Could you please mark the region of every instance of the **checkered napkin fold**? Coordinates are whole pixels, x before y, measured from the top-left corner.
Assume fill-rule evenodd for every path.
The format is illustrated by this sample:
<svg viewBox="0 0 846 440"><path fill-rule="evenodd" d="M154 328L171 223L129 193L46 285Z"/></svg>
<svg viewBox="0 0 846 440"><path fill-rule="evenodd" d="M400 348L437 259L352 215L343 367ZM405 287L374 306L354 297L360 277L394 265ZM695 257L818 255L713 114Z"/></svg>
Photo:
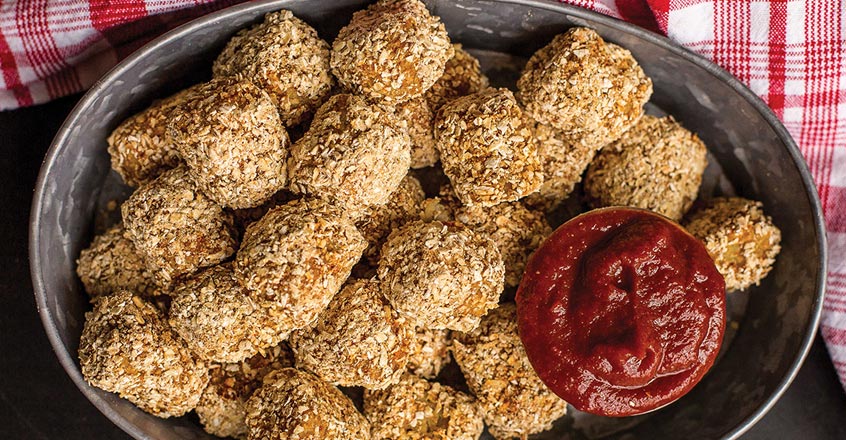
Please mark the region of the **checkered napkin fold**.
<svg viewBox="0 0 846 440"><path fill-rule="evenodd" d="M846 387L846 5L843 1L821 0L568 0L572 4L629 21L662 34L715 62L730 71L767 102L796 140L808 163L818 188L827 223L830 257L827 289L821 331L841 381ZM155 36L192 18L235 3L240 0L92 0L75 2L63 0L10 0L0 2L0 109L10 109L37 104L86 89L118 61Z"/></svg>

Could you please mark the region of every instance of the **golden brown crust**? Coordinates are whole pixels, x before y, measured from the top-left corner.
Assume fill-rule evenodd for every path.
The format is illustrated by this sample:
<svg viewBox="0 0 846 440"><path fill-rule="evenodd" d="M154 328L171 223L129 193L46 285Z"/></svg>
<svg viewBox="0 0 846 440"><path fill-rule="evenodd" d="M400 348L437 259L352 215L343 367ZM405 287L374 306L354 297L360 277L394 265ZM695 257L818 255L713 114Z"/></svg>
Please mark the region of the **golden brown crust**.
<svg viewBox="0 0 846 440"><path fill-rule="evenodd" d="M413 374L428 379L434 379L450 360L448 330L435 330L424 327L417 327L415 333L411 339L409 359L406 369Z"/></svg>
<svg viewBox="0 0 846 440"><path fill-rule="evenodd" d="M416 325L424 325L434 329L470 330L476 326L483 315L497 304L499 296L503 289L505 271L501 256L495 244L488 238L474 232L460 223L451 223L414 221L391 233L382 250L382 257L379 263L378 274L383 283L383 291L393 306Z"/></svg>
<svg viewBox="0 0 846 440"><path fill-rule="evenodd" d="M543 178L536 140L533 135L529 121L517 104L512 93L506 89L490 89L459 98L441 107L436 116L435 135L445 173L449 178L459 199L466 205L492 206L502 202L515 201L537 190L542 183Z"/></svg>
<svg viewBox="0 0 846 440"><path fill-rule="evenodd" d="M434 130L434 113L425 99L419 97L396 106L396 111L399 119L405 126L408 132L411 144L411 158L410 167L416 169L432 166L436 164L440 157L435 147Z"/></svg>
<svg viewBox="0 0 846 440"><path fill-rule="evenodd" d="M286 180L285 158L288 154L289 140L275 106L266 92L247 81L234 78L218 78L195 87L190 95L174 109L168 128L168 132L199 188L210 198L223 206L233 208L246 208L260 205L285 186Z"/></svg>
<svg viewBox="0 0 846 440"><path fill-rule="evenodd" d="M232 220L221 208L197 189L184 165L165 172L155 179L136 190L121 207L122 216L127 235L144 258L147 269L155 275L159 284L168 285L181 276L193 273L199 269L220 263L234 252L236 244L232 231Z"/></svg>
<svg viewBox="0 0 846 440"><path fill-rule="evenodd" d="M484 426L481 412L473 398L450 387L423 379L406 373L398 383L385 390L377 391L364 391L364 413L372 425L371 433L373 440L394 440L398 439L411 440L477 440L482 433Z"/></svg>
<svg viewBox="0 0 846 440"><path fill-rule="evenodd" d="M727 290L742 290L759 283L770 271L780 250L781 232L773 223L771 218L763 213L763 203L740 198L714 198L707 206L691 215L684 225L689 232L702 241L713 259L719 272L724 276Z"/></svg>
<svg viewBox="0 0 846 440"><path fill-rule="evenodd" d="M349 440L370 440L370 426L366 419L357 411L351 400L337 389L313 374L290 368L285 368L272 373L265 377L262 385L247 402L247 412L248 440L322 440L326 439Z"/></svg>
<svg viewBox="0 0 846 440"><path fill-rule="evenodd" d="M373 267L377 266L381 248L392 231L411 221L418 219L420 214L421 204L425 196L419 181L411 175L405 175L399 186L391 195L387 203L383 205L368 208L356 222L356 226L368 243L368 247L364 254L365 261Z"/></svg>
<svg viewBox="0 0 846 440"><path fill-rule="evenodd" d="M108 294L120 290L127 290L146 297L150 297L163 293L156 283L154 276L147 268L142 257L130 239L126 237L124 226L119 223L102 234L95 237L87 249L82 250L77 261L76 273L80 278L87 293L92 297Z"/></svg>
<svg viewBox="0 0 846 440"><path fill-rule="evenodd" d="M287 127L294 126L303 121L329 96L333 83L329 68L329 45L321 39L313 28L286 10L266 14L264 22L238 32L229 42L214 62L213 73L215 77L234 76L252 81L266 92L277 108L283 124Z"/></svg>
<svg viewBox="0 0 846 440"><path fill-rule="evenodd" d="M424 95L432 111L436 111L443 105L457 98L482 91L489 86L489 80L481 71L479 60L462 49L461 44L453 44L454 56L447 61L443 74Z"/></svg>
<svg viewBox="0 0 846 440"><path fill-rule="evenodd" d="M291 344L295 354L297 368L311 371L333 385L346 386L360 386L370 389L381 389L398 381L407 364L413 328L406 319L398 315L381 293L381 287L377 280L354 280L349 282L333 299L314 324L308 328L294 332L291 337Z"/></svg>
<svg viewBox="0 0 846 440"><path fill-rule="evenodd" d="M652 210L677 221L686 213L697 196L707 162L705 145L696 135L685 129L670 117L660 118L646 115L616 142L603 148L590 165L585 178L584 188L592 207L616 206L629 206Z"/></svg>
<svg viewBox="0 0 846 440"><path fill-rule="evenodd" d="M93 310L86 313L79 349L81 371L87 382L94 386L110 392L115 392L148 413L164 418L183 415L195 407L209 379L207 367L202 361L195 360L187 346L170 328L159 310L152 304L128 291L119 291L113 294L101 296L95 301Z"/></svg>
<svg viewBox="0 0 846 440"><path fill-rule="evenodd" d="M517 332L516 311L514 304L504 304L489 313L472 333L453 333L452 353L462 372L472 393L476 396L491 434L498 439L521 438L550 429L553 422L566 413L566 403L546 387L534 371L528 359Z"/></svg>
<svg viewBox="0 0 846 440"><path fill-rule="evenodd" d="M652 81L646 76L629 51L604 41L595 31L585 28L573 28L554 38L552 42L535 53L530 59L517 83L521 101L527 111L535 120L559 129L564 140L571 144L579 143L602 146L616 139L639 119L643 113L643 106L652 94Z"/></svg>
<svg viewBox="0 0 846 440"><path fill-rule="evenodd" d="M331 57L331 68L341 85L347 89L375 100L398 103L420 96L434 84L443 73L446 62L453 56L453 50L444 26L437 17L432 17L423 3L417 0L381 0L366 9L353 14L351 22L341 30L333 43Z"/></svg>

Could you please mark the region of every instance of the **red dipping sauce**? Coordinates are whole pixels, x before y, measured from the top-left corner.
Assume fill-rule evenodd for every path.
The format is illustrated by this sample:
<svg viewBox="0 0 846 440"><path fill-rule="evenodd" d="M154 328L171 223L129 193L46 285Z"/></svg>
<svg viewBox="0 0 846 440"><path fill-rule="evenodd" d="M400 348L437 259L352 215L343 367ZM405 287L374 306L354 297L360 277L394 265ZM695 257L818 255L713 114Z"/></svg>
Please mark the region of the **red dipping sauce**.
<svg viewBox="0 0 846 440"><path fill-rule="evenodd" d="M630 208L605 208L584 213L562 225L541 245L528 262L517 295L519 333L531 363L540 378L552 391L581 411L608 416L626 416L644 413L673 402L691 389L713 364L720 347L725 327L725 283L703 245L674 222L649 211Z"/></svg>

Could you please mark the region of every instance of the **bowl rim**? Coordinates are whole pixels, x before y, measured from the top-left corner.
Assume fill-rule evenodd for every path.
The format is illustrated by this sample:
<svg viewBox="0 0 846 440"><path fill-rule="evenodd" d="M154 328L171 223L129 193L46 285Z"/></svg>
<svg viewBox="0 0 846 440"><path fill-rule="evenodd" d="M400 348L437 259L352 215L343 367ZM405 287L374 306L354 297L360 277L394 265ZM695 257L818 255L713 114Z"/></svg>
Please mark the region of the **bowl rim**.
<svg viewBox="0 0 846 440"><path fill-rule="evenodd" d="M99 79L78 102L62 124L45 155L36 183L30 212L29 245L30 269L37 309L51 345L60 363L75 384L91 403L116 425L136 439L148 438L138 427L114 410L104 398L85 381L74 357L64 345L58 331L58 326L47 305L48 296L42 276L42 265L38 250L41 244L40 232L43 201L48 197L46 193L46 180L79 118L93 103L102 90L144 58L155 52L162 46L224 18L236 17L249 11L259 12L283 9L295 0L263 0L239 4L196 18L163 34L144 45L120 62ZM573 5L540 0L488 0L493 3L516 4L590 20L638 37L663 48L702 68L725 83L756 109L772 128L783 143L799 174L811 206L816 243L819 249L820 263L817 269L815 295L810 319L800 346L787 372L771 395L745 419L723 437L734 440L747 431L764 416L784 393L797 374L813 343L821 315L827 275L828 253L825 224L819 196L807 163L789 132L765 102L730 73L711 61L663 36L627 22Z"/></svg>

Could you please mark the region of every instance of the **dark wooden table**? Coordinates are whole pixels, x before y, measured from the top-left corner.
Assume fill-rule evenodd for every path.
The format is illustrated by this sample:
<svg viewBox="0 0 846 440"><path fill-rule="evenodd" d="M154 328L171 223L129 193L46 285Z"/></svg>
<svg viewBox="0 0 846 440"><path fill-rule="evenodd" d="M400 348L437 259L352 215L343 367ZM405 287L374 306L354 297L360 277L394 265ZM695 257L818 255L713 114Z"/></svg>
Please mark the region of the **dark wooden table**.
<svg viewBox="0 0 846 440"><path fill-rule="evenodd" d="M36 177L44 155L53 136L77 100L79 96L62 99L49 104L10 112L0 112L0 244L0 349L0 439L125 439L130 438L117 428L86 400L66 375L53 353L36 311L29 271L27 248L27 235L31 199ZM797 378L774 407L743 439L846 439L846 396L838 381L822 341L818 338Z"/></svg>

